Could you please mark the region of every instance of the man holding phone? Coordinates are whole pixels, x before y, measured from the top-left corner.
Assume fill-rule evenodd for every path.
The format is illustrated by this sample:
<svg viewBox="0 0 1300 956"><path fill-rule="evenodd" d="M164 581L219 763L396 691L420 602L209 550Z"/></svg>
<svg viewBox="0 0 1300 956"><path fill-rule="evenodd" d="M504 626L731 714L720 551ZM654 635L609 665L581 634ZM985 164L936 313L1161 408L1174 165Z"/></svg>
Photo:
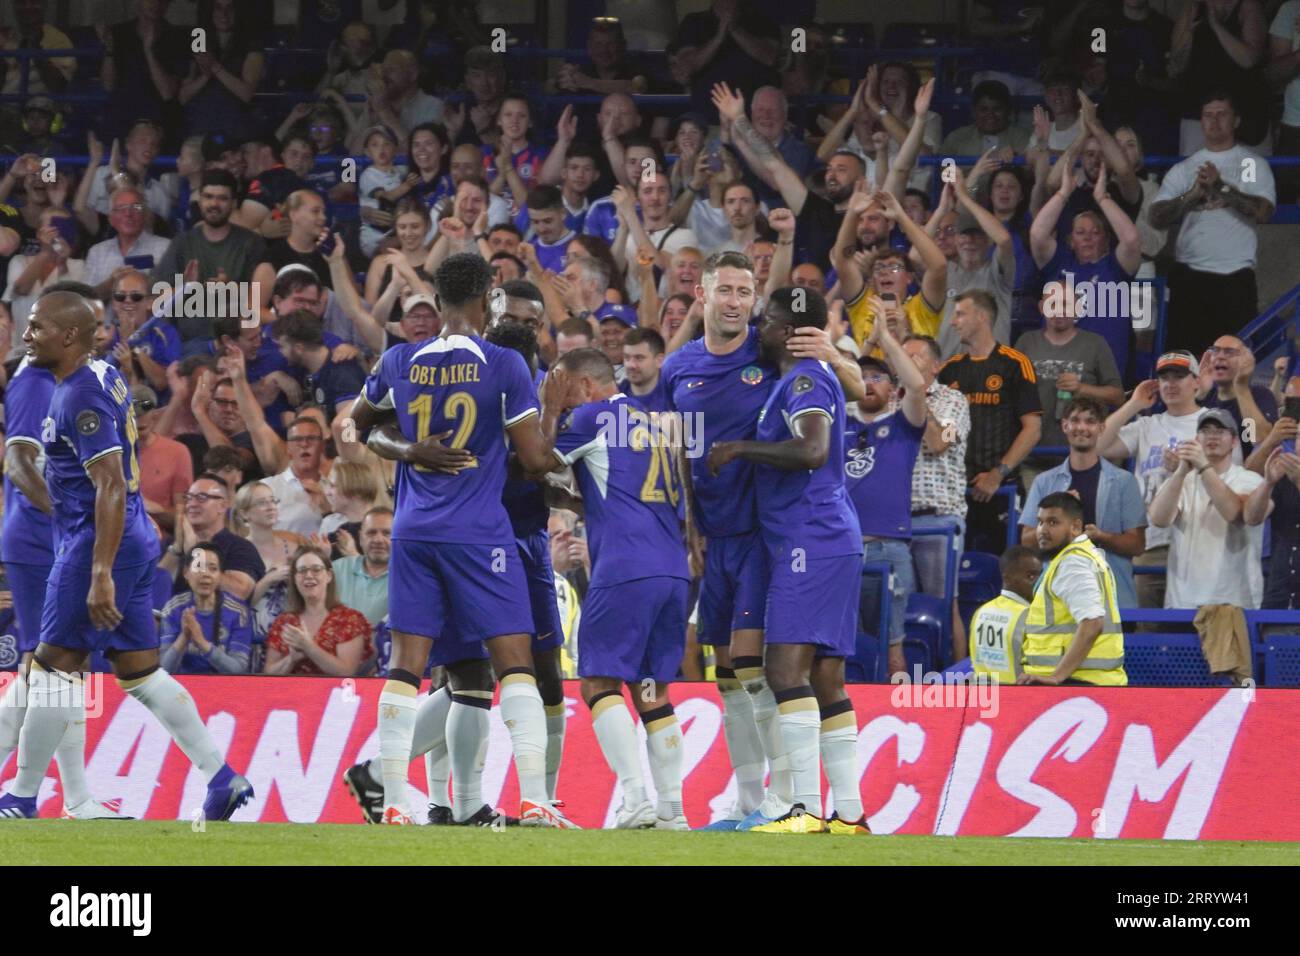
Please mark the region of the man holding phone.
<svg viewBox="0 0 1300 956"><path fill-rule="evenodd" d="M86 282L95 287L96 293L103 299L110 294L119 275L134 270L149 273L167 249L168 240L153 233L146 228L148 212L144 195L133 186L116 190L109 201L109 222L116 234L90 247L86 257Z"/></svg>

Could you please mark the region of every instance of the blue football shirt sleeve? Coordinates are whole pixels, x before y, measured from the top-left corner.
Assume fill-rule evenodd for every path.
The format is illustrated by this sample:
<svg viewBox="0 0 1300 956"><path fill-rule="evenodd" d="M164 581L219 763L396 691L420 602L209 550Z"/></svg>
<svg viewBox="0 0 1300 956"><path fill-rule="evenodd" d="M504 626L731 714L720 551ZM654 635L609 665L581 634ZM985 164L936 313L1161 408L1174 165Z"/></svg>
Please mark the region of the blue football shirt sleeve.
<svg viewBox="0 0 1300 956"><path fill-rule="evenodd" d="M782 383L785 393L783 397L784 408L791 422L802 415L817 413L822 414L834 421L835 416L834 409L843 399L831 388L829 376L808 371L794 371L788 384Z"/></svg>
<svg viewBox="0 0 1300 956"><path fill-rule="evenodd" d="M4 398L4 404L6 415L5 428L7 435L5 443L22 442L39 445L43 422L48 413L48 400L43 403L35 400L31 386L37 378L31 371L25 371L12 379Z"/></svg>
<svg viewBox="0 0 1300 956"><path fill-rule="evenodd" d="M515 351L503 350L499 355L502 360L499 365L502 376L502 390L504 397L504 425L508 427L540 411L536 393L528 367L521 355Z"/></svg>
<svg viewBox="0 0 1300 956"><path fill-rule="evenodd" d="M181 342L179 334L174 325L164 321L155 326L151 330L146 343L151 358L160 365L167 366L181 358Z"/></svg>
<svg viewBox="0 0 1300 956"><path fill-rule="evenodd" d="M395 366L406 350L395 347L384 352L363 384L361 394L373 408L383 411L394 410L392 391L395 381Z"/></svg>
<svg viewBox="0 0 1300 956"><path fill-rule="evenodd" d="M59 433L70 439L80 462L87 469L96 461L110 454L123 452L125 445L124 439L119 433L117 423L117 410L107 393L98 387L81 389L77 401L67 404L63 413L64 420L59 423Z"/></svg>
<svg viewBox="0 0 1300 956"><path fill-rule="evenodd" d="M598 432L596 425L596 417L590 407L581 407L570 412L562 418L557 429L555 448L556 452L566 464L571 465L591 452L597 442Z"/></svg>
<svg viewBox="0 0 1300 956"><path fill-rule="evenodd" d="M251 621L251 616L244 610L228 609L226 652L230 653L246 655L250 653L253 640Z"/></svg>

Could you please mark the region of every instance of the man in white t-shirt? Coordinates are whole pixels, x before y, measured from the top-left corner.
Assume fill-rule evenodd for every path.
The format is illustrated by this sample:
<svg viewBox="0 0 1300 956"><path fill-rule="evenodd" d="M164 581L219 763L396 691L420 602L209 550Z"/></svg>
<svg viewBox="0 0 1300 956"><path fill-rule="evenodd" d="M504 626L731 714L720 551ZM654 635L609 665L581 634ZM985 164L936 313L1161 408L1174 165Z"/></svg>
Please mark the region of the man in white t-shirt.
<svg viewBox="0 0 1300 956"><path fill-rule="evenodd" d="M1269 57L1265 69L1268 77L1276 86L1285 83L1283 111L1276 149L1277 155L1300 155L1300 0L1286 0L1278 10L1269 28ZM1295 203L1300 192L1300 170L1295 167L1283 167L1278 173L1281 200L1286 203Z"/></svg>
<svg viewBox="0 0 1300 956"><path fill-rule="evenodd" d="M1225 329L1238 329L1256 318L1258 304L1255 271L1259 226L1273 217L1276 200L1274 177L1265 157L1235 140L1240 118L1231 93L1211 91L1202 102L1201 123L1207 145L1170 169L1147 215L1153 228L1177 228L1175 255L1177 263L1169 278L1170 299L1167 315L1167 346L1201 352Z"/></svg>
<svg viewBox="0 0 1300 956"><path fill-rule="evenodd" d="M1148 508L1159 489L1177 467L1174 451L1181 443L1195 439L1198 417L1202 410L1196 402L1199 367L1197 359L1190 352L1167 352L1157 360L1157 379L1140 383L1127 402L1108 417L1097 445L1107 458L1121 461L1132 457L1144 504ZM1133 559L1134 567L1163 567L1167 565L1171 531L1151 524L1146 529L1145 551ZM1136 574L1135 579L1139 607L1164 607L1165 578L1156 574ZM1166 411L1153 415L1139 415L1155 404L1157 397L1165 403ZM1234 447L1238 464L1240 451Z"/></svg>
<svg viewBox="0 0 1300 956"><path fill-rule="evenodd" d="M1217 603L1257 610L1263 597L1262 555L1262 525L1248 526L1243 519L1244 503L1263 481L1261 476L1232 462L1232 451L1237 446L1238 423L1225 408L1204 409L1198 420L1196 439L1180 443L1174 452L1179 464L1148 507L1150 524L1172 529L1165 607L1196 608Z"/></svg>

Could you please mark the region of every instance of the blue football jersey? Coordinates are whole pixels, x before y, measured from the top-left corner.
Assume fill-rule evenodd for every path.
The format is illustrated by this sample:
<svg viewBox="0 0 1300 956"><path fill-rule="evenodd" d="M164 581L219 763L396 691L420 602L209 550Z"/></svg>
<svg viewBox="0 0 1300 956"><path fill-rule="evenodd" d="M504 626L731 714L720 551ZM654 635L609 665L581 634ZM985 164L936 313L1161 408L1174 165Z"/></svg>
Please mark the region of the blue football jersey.
<svg viewBox="0 0 1300 956"><path fill-rule="evenodd" d="M637 579L660 576L689 578L686 556L677 510L680 493L673 452L666 434L655 428L646 412L618 392L610 398L581 405L566 416L557 432L556 449L567 465L573 465L583 499L592 563L591 587L610 586Z"/></svg>
<svg viewBox="0 0 1300 956"><path fill-rule="evenodd" d="M41 439L45 452L45 476L53 504L57 558L79 567L92 565L95 534L95 489L87 470L96 460L119 453L127 489L124 531L113 567L129 567L157 560L160 544L139 493L140 471L136 446L138 433L128 385L119 372L103 361L92 360L55 385L47 416L42 425Z"/></svg>
<svg viewBox="0 0 1300 956"><path fill-rule="evenodd" d="M801 549L807 559L863 553L859 520L846 492L844 467L845 399L842 388L826 364L807 358L798 362L777 384L758 418L757 441L777 443L793 439L792 423L801 416L819 413L829 420L831 429L828 459L818 469L790 471L759 464L755 479L759 518L768 549Z"/></svg>
<svg viewBox="0 0 1300 956"><path fill-rule="evenodd" d="M591 204L582 227L583 234L599 236L608 243L612 244L617 235L619 224L618 216L612 198L608 197L602 197Z"/></svg>
<svg viewBox="0 0 1300 956"><path fill-rule="evenodd" d="M33 445L39 450L38 467L43 467L42 427L49 410L55 386L54 376L49 370L36 367L24 357L5 390L4 401L7 436L5 442L7 448L17 444ZM4 515L1 558L6 562L43 565L53 564L54 543L51 517L35 507L10 479L7 472L4 477Z"/></svg>
<svg viewBox="0 0 1300 956"><path fill-rule="evenodd" d="M907 539L912 535L911 510L912 476L925 428L912 425L900 410L878 417L870 423L848 420L845 433L845 466L846 488L859 520L862 533L879 537Z"/></svg>
<svg viewBox="0 0 1300 956"><path fill-rule="evenodd" d="M374 409L395 410L402 435L413 442L451 430L450 447L468 449L475 457L475 464L455 475L437 473L416 465L398 463L396 488L397 502L393 538L467 544L512 544L515 538L501 497L506 478L507 427L540 411L527 364L520 353L494 345L476 336L452 335L387 349L365 383L362 395Z"/></svg>
<svg viewBox="0 0 1300 956"><path fill-rule="evenodd" d="M715 355L706 349L703 338L691 341L667 358L660 372L668 409L683 414L686 443L694 457L690 458L698 528L707 537L740 535L758 528L754 499L754 464L738 459L728 464L716 478L709 475L707 460L708 449L717 441L754 440L759 415L772 390L777 372L760 362L757 331L750 328L744 345L727 355Z"/></svg>

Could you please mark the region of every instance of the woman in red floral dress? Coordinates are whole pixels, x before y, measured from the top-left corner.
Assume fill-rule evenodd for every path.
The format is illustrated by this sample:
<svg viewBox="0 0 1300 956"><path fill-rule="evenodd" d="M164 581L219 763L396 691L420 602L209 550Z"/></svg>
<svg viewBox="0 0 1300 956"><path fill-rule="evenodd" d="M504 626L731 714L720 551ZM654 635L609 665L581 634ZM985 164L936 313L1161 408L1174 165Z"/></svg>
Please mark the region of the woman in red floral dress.
<svg viewBox="0 0 1300 956"><path fill-rule="evenodd" d="M297 549L291 560L285 613L276 618L267 635L267 652L263 673L274 675L310 675L355 676L363 660L371 658L371 626L361 613L340 603L337 598L334 577L328 556L310 544Z"/></svg>

